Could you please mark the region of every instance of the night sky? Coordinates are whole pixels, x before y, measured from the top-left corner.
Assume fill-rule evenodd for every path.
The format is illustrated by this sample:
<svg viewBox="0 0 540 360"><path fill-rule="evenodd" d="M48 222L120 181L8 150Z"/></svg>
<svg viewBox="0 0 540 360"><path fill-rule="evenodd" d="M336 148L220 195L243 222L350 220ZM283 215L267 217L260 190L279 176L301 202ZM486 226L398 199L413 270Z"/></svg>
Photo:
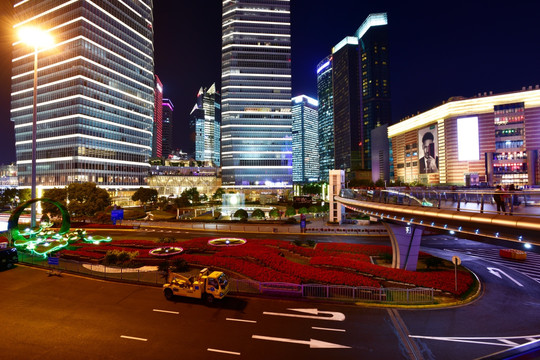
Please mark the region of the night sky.
<svg viewBox="0 0 540 360"><path fill-rule="evenodd" d="M525 86L540 84L540 0L488 1L407 1L313 0L291 0L292 36L293 96L303 94L316 97L316 64L331 52L331 48L346 36L352 36L370 12L388 12L390 47L390 62L393 120L397 121L409 115L427 110L454 96L472 97L480 92L500 93L519 90ZM164 85L164 97L170 98L175 105L174 120L174 146L185 151L190 148L188 127L189 113L193 107L198 89L202 86L207 87L220 80L221 0L154 0L155 24L155 70ZM0 116L2 127L0 134L0 164L15 161L13 124L9 119L11 29L10 8L6 0L0 0L0 105Z"/></svg>

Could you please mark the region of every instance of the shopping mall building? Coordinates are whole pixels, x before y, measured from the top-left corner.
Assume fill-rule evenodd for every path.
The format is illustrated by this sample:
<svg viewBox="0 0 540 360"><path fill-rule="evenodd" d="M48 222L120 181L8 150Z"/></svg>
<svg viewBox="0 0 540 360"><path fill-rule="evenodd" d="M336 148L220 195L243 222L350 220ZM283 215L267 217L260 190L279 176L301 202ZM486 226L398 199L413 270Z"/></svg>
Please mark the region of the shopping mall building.
<svg viewBox="0 0 540 360"><path fill-rule="evenodd" d="M410 183L415 181L426 184L471 185L486 183L490 185L498 184L535 185L539 182L539 170L538 152L540 148L540 89L538 85L520 91L494 95L485 93L473 98L452 98L442 105L388 127L388 136L390 145L390 176L395 180Z"/></svg>

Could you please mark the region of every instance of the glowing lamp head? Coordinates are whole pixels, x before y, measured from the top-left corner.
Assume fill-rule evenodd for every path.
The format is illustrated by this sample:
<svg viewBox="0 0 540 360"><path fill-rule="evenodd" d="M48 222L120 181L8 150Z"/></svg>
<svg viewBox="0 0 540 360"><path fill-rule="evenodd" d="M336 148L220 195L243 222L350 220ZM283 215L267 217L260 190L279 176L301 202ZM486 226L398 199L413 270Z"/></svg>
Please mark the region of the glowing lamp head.
<svg viewBox="0 0 540 360"><path fill-rule="evenodd" d="M55 45L52 37L49 33L38 28L32 27L26 27L19 30L18 35L19 39L26 44L33 47L38 48L44 48L49 47Z"/></svg>

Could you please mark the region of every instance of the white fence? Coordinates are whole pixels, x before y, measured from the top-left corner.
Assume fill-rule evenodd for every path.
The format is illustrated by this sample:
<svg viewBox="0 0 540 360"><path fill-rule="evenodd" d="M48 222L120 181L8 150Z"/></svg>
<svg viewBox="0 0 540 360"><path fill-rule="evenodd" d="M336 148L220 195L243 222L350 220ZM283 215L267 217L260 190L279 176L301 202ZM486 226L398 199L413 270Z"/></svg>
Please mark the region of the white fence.
<svg viewBox="0 0 540 360"><path fill-rule="evenodd" d="M260 282L249 280L230 279L230 291L234 293L260 294L281 296L328 299L353 302L357 301L383 303L429 304L434 302L434 290L431 288L414 288L410 289L396 288L354 287L333 285L311 284L301 284Z"/></svg>

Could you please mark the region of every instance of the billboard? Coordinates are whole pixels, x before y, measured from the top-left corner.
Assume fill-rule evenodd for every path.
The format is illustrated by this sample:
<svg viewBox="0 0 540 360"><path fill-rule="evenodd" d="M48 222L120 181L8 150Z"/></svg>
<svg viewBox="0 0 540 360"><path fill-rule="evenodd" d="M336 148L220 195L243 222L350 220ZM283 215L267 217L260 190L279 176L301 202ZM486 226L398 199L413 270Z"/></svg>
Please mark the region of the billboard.
<svg viewBox="0 0 540 360"><path fill-rule="evenodd" d="M478 121L478 117L468 117L464 118L457 118L458 144L458 161L464 161L479 160L479 138Z"/></svg>
<svg viewBox="0 0 540 360"><path fill-rule="evenodd" d="M437 125L436 124L423 128L418 131L419 157L418 167L419 169L419 174L423 174L438 173L439 169L438 144L437 129Z"/></svg>

